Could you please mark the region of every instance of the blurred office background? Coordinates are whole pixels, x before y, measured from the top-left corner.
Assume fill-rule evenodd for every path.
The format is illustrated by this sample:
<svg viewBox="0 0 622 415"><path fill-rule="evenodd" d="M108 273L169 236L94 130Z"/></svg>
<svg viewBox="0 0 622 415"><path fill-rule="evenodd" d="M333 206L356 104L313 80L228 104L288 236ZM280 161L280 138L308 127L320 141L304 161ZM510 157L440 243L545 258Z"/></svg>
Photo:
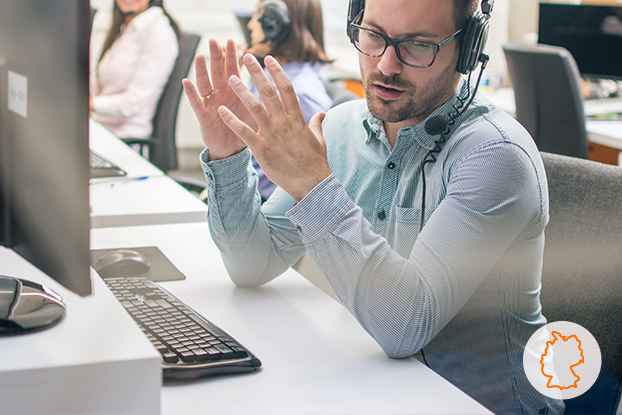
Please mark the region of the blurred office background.
<svg viewBox="0 0 622 415"><path fill-rule="evenodd" d="M229 38L244 44L244 36L233 11L242 11L253 12L257 0L165 0L165 7L178 22L183 30L200 34L202 38L198 48L199 53L207 54L207 40L213 36L222 42ZM508 78L505 60L501 46L504 42L535 43L537 39L538 7L539 0L496 0L491 23L491 30L486 51L492 57L484 76L490 79L490 85L506 84ZM347 39L345 25L348 4L348 0L321 0L324 14L325 40L328 55L336 61L324 70L328 78L339 78L358 77L358 64L356 52ZM186 100L182 97L178 115L177 130L177 144L181 169L188 170L199 169L197 155L203 146L198 129L198 125ZM113 0L91 0L91 6L98 10L94 22L91 42L92 56L97 57L110 22ZM189 76L194 81L194 74L192 69Z"/></svg>

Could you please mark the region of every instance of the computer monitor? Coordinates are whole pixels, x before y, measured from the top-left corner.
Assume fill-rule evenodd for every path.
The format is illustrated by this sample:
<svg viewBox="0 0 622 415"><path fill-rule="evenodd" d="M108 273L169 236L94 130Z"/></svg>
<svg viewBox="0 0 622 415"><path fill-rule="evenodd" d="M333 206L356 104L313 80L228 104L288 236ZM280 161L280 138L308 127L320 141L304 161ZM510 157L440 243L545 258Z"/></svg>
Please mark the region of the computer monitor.
<svg viewBox="0 0 622 415"><path fill-rule="evenodd" d="M90 219L89 208L88 88L90 13L89 2L84 0L0 0L0 227L0 243L11 248L45 273L73 292L83 295L91 294L89 242Z"/></svg>
<svg viewBox="0 0 622 415"><path fill-rule="evenodd" d="M619 61L622 54L622 6L580 5L540 3L539 15L538 43L564 47L570 51L574 58L583 77L588 78L622 79L622 66Z"/></svg>

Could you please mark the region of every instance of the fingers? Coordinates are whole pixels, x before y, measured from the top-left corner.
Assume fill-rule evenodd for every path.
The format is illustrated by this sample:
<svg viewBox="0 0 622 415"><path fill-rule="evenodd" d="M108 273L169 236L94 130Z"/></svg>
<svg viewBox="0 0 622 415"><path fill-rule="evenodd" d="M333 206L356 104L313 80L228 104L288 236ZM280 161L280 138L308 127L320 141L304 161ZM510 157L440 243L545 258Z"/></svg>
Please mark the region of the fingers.
<svg viewBox="0 0 622 415"><path fill-rule="evenodd" d="M309 123L309 127L317 138L323 143L323 140L322 123L325 118L326 114L322 112L314 114Z"/></svg>
<svg viewBox="0 0 622 415"><path fill-rule="evenodd" d="M270 115L259 100L241 81L237 76L233 76L229 78L229 84L242 103L251 114L259 126L263 126L266 131L271 124Z"/></svg>
<svg viewBox="0 0 622 415"><path fill-rule="evenodd" d="M195 57L195 64L196 80L198 92L199 96L206 96L210 94L213 90L208 73L207 68L207 64L205 58L202 54L197 54Z"/></svg>
<svg viewBox="0 0 622 415"><path fill-rule="evenodd" d="M258 134L253 131L248 125L237 118L228 108L224 106L220 106L218 109L218 113L223 121L247 146L252 148L259 138Z"/></svg>
<svg viewBox="0 0 622 415"><path fill-rule="evenodd" d="M210 67L212 83L213 88L216 89L224 88L227 84L227 76L225 66L225 62L220 44L216 39L209 39L210 61ZM212 92L211 90L206 92L206 95Z"/></svg>
<svg viewBox="0 0 622 415"><path fill-rule="evenodd" d="M230 78L230 76L234 75L240 78L240 71L238 57L237 47L235 43L232 39L229 39L226 44L225 60L226 70L226 79Z"/></svg>
<svg viewBox="0 0 622 415"><path fill-rule="evenodd" d="M203 107L199 94L190 80L185 77L182 81L183 88L191 106L197 115L199 110Z"/></svg>
<svg viewBox="0 0 622 415"><path fill-rule="evenodd" d="M243 56L243 61L252 78L253 82L259 93L266 108L271 115L277 115L283 112L283 108L274 86L255 57L249 53Z"/></svg>
<svg viewBox="0 0 622 415"><path fill-rule="evenodd" d="M264 61L264 62L274 81L280 93L280 99L282 106L288 114L297 115L304 118L300 109L299 101L295 91L291 82L280 65L278 63L272 56L267 56Z"/></svg>

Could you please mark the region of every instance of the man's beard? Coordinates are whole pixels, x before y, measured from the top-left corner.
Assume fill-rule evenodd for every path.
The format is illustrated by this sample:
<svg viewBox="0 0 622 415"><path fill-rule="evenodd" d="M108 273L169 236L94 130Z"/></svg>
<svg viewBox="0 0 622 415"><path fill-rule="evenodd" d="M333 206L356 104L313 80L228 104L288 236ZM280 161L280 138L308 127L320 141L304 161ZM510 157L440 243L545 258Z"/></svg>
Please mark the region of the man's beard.
<svg viewBox="0 0 622 415"><path fill-rule="evenodd" d="M453 95L455 88L455 81L457 73L453 64L430 83L422 87L418 87L405 80L399 75L386 76L378 73L371 73L366 76L361 68L364 78L364 87L369 112L378 120L391 123L396 123L408 120L422 120ZM387 101L377 96L374 90L374 82L379 82L384 85L402 90L407 99L400 104L396 101Z"/></svg>

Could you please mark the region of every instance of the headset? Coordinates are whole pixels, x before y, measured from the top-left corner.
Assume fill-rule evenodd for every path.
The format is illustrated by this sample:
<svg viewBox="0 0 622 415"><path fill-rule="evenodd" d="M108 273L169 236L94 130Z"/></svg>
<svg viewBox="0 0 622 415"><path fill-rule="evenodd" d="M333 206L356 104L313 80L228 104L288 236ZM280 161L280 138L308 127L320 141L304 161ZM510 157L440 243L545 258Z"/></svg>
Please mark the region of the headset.
<svg viewBox="0 0 622 415"><path fill-rule="evenodd" d="M269 41L273 41L277 44L282 43L288 37L291 26L291 21L287 4L282 0L266 0L261 3L258 13L262 12L258 20L260 23L265 37L262 43L266 43Z"/></svg>
<svg viewBox="0 0 622 415"><path fill-rule="evenodd" d="M464 27L461 34L459 56L457 66L457 71L463 74L468 74L475 69L480 61L482 53L487 41L489 29L489 20L494 4L494 0L482 0L481 7L481 12L478 10L471 15ZM365 0L350 0L349 3L347 21L347 34L351 42L354 43L353 32L351 29L351 24L365 7Z"/></svg>

